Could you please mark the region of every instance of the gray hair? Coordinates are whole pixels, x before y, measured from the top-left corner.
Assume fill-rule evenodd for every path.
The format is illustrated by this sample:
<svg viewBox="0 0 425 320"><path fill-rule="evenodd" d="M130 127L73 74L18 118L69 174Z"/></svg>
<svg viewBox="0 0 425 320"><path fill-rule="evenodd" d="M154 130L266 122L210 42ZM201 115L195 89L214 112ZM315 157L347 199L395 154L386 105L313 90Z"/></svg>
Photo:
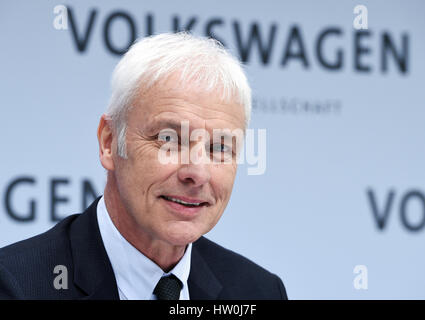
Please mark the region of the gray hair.
<svg viewBox="0 0 425 320"><path fill-rule="evenodd" d="M240 62L235 58L217 41L211 38L197 37L185 32L179 33L166 33L148 37L139 40L133 44L114 69L111 82L112 94L106 114L112 121L112 125L118 136L118 148L117 152L122 158L127 158L126 147L127 113L137 92L142 88L146 90L155 85L158 81L163 80L174 73L180 72L181 83L186 84L194 80L207 91L221 90L223 100L235 99L245 108L245 125L248 126L251 110L251 90Z"/></svg>

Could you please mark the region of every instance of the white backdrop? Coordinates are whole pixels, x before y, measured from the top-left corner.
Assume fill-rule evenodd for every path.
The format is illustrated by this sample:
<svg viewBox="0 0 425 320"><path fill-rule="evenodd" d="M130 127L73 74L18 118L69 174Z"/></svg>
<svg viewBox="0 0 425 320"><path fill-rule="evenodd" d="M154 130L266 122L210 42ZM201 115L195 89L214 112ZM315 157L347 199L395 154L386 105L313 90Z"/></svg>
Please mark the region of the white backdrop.
<svg viewBox="0 0 425 320"><path fill-rule="evenodd" d="M213 1L97 1L67 1L70 13L67 30L56 30L53 25L55 1L0 1L0 101L2 119L0 129L1 155L0 178L0 247L44 231L54 225L54 220L81 211L93 198L92 193L101 194L106 177L98 159L96 132L98 120L108 103L110 75L120 56L113 52L123 51L131 40L132 29L138 37L189 26L195 34L204 35L209 31L243 60L254 92L254 105L251 128L267 128L267 169L264 175L250 176L245 165L240 166L231 201L222 219L208 236L222 245L242 254L282 277L291 299L318 299L425 298L425 169L424 85L425 81L424 1ZM358 31L353 28L353 9L360 3L368 8L368 30ZM368 288L359 290L353 286L355 265L364 265L368 272Z"/></svg>

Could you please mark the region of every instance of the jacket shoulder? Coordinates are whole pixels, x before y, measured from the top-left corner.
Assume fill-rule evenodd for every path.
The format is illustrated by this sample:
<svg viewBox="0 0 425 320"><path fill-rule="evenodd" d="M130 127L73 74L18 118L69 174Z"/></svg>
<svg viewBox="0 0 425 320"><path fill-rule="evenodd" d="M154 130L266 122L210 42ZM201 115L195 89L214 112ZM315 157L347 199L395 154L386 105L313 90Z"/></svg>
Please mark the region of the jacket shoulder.
<svg viewBox="0 0 425 320"><path fill-rule="evenodd" d="M22 255L20 256L32 255L36 251L51 253L49 249L52 245L55 246L62 244L64 240L67 240L68 231L71 224L80 214L75 214L67 217L45 232L21 241L8 245L4 247L0 248L0 261L6 262L11 257Z"/></svg>
<svg viewBox="0 0 425 320"><path fill-rule="evenodd" d="M245 257L231 250L227 249L212 241L202 236L199 240L194 243L194 246L202 256L209 266L217 278L223 285L223 291L221 295L223 299L287 299L286 290L281 279L276 275L272 273Z"/></svg>
<svg viewBox="0 0 425 320"><path fill-rule="evenodd" d="M44 292L50 292L55 290L53 286L53 281L55 277L54 271L57 265L71 265L72 260L69 239L69 229L71 224L80 214L76 214L67 217L49 230L36 236L15 243L7 246L0 249L0 299L30 299L44 296Z"/></svg>

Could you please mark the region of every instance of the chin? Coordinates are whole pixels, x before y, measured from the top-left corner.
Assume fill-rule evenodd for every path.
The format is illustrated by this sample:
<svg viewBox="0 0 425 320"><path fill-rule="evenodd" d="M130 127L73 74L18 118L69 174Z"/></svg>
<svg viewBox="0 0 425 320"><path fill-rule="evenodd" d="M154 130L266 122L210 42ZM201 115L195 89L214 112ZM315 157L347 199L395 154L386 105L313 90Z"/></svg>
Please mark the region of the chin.
<svg viewBox="0 0 425 320"><path fill-rule="evenodd" d="M202 236L202 233L194 231L191 232L190 227L183 227L181 226L177 228L174 228L174 230L170 230L165 236L165 241L169 243L174 246L185 246L196 241L197 240Z"/></svg>

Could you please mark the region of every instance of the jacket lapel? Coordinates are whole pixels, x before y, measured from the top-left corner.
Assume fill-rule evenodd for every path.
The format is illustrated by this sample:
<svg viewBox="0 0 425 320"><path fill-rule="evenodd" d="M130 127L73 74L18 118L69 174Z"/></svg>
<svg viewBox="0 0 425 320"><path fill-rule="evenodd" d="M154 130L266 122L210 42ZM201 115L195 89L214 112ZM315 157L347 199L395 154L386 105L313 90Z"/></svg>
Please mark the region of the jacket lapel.
<svg viewBox="0 0 425 320"><path fill-rule="evenodd" d="M191 300L216 300L218 297L223 287L210 268L204 259L195 242L192 247L191 268L188 281L189 294Z"/></svg>
<svg viewBox="0 0 425 320"><path fill-rule="evenodd" d="M85 212L78 217L72 225L70 231L70 239L74 265L74 282L87 296L82 299L119 299L118 291L113 270L102 241L97 220L97 208L98 198Z"/></svg>

